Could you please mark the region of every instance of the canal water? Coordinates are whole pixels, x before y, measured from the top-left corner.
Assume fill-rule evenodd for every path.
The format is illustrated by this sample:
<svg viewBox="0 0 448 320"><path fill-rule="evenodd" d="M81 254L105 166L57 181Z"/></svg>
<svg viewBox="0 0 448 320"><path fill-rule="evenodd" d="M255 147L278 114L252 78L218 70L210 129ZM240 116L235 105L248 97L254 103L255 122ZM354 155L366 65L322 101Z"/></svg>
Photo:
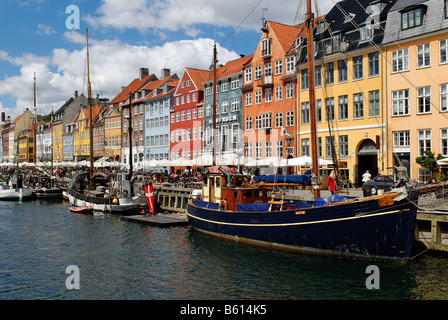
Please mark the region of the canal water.
<svg viewBox="0 0 448 320"><path fill-rule="evenodd" d="M146 226L122 220L117 215L86 215L70 213L68 202L56 201L30 201L22 203L0 202L0 300L7 300L218 300L315 300L354 299L371 300L419 300L448 299L448 255L421 255L405 266L310 256L269 250L221 240L191 230L189 226L164 228ZM367 289L366 282L371 273L365 271L372 263L378 267L374 283L380 288ZM73 286L78 274L79 288Z"/></svg>

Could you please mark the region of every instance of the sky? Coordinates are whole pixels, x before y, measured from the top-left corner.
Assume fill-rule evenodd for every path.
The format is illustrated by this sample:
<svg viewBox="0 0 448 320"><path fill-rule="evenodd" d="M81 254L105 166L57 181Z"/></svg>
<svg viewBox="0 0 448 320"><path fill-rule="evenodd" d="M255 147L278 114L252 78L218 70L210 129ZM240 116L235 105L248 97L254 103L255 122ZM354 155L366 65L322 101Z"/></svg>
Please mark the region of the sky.
<svg viewBox="0 0 448 320"><path fill-rule="evenodd" d="M250 55L256 47L261 35L262 18L289 25L304 22L306 0L9 0L0 0L0 110L13 120L27 108L33 111L33 79L35 73L37 86L37 113L43 115L55 111L77 92L87 95L86 48L86 28L89 35L90 74L92 87L92 95L112 99L119 93L122 86L126 86L139 75L139 68L148 68L150 73L160 77L161 69L167 68L181 76L185 67L208 69L212 61L213 45L216 41L220 65L241 55ZM313 6L313 10L319 9L317 16L327 13L335 4L334 0L318 0Z"/></svg>

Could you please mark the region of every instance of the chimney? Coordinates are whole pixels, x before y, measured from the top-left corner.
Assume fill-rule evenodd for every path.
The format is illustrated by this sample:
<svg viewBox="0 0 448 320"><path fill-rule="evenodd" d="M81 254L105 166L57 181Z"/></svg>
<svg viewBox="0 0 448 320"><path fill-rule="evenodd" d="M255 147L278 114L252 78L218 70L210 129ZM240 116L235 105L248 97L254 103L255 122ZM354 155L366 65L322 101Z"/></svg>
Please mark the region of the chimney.
<svg viewBox="0 0 448 320"><path fill-rule="evenodd" d="M140 68L140 73L139 71L140 76L140 80L144 80L142 79L149 75L149 69L147 68Z"/></svg>
<svg viewBox="0 0 448 320"><path fill-rule="evenodd" d="M75 99L78 98L78 91L75 91L74 95Z"/></svg>
<svg viewBox="0 0 448 320"><path fill-rule="evenodd" d="M1 115L1 122L5 122L5 112L2 112Z"/></svg>
<svg viewBox="0 0 448 320"><path fill-rule="evenodd" d="M164 68L161 71L161 80L165 79L165 78L170 76L170 69Z"/></svg>

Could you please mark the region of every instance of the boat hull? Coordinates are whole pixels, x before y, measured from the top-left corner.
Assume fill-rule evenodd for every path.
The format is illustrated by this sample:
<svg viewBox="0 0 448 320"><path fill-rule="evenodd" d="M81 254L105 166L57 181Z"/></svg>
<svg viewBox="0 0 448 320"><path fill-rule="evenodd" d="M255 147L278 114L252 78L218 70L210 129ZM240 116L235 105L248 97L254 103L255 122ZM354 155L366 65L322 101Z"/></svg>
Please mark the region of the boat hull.
<svg viewBox="0 0 448 320"><path fill-rule="evenodd" d="M1 189L0 192L0 201L14 201L27 200L32 198L32 189L24 188L16 190L14 189Z"/></svg>
<svg viewBox="0 0 448 320"><path fill-rule="evenodd" d="M50 189L44 188L40 188L42 189L35 189L33 192L36 198L41 199L62 199L63 197L63 191L65 191L61 188L48 188Z"/></svg>
<svg viewBox="0 0 448 320"><path fill-rule="evenodd" d="M119 198L117 204L112 203L112 199L87 196L81 193L71 190L66 189L66 194L71 206L77 207L92 206L94 211L105 212L117 213L122 214L131 214L141 212L146 205L146 201L144 195L130 198Z"/></svg>
<svg viewBox="0 0 448 320"><path fill-rule="evenodd" d="M416 207L410 202L405 199L392 205L380 206L378 199L351 202L342 204L295 210L279 211L249 212L223 211L206 208L189 203L187 210L187 216L191 226L195 229L217 237L271 248L315 254L378 260L392 260L405 263L410 257L416 214Z"/></svg>

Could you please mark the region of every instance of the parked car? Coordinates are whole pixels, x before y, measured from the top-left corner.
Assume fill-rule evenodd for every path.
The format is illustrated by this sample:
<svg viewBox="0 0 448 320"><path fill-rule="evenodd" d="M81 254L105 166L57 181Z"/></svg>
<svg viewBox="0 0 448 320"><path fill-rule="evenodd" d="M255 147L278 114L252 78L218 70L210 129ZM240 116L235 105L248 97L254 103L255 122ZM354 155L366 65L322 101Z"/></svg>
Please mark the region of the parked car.
<svg viewBox="0 0 448 320"><path fill-rule="evenodd" d="M390 175L378 175L363 184L362 188L364 196L377 195L379 190L389 191L394 187L396 183L394 180L394 176Z"/></svg>

